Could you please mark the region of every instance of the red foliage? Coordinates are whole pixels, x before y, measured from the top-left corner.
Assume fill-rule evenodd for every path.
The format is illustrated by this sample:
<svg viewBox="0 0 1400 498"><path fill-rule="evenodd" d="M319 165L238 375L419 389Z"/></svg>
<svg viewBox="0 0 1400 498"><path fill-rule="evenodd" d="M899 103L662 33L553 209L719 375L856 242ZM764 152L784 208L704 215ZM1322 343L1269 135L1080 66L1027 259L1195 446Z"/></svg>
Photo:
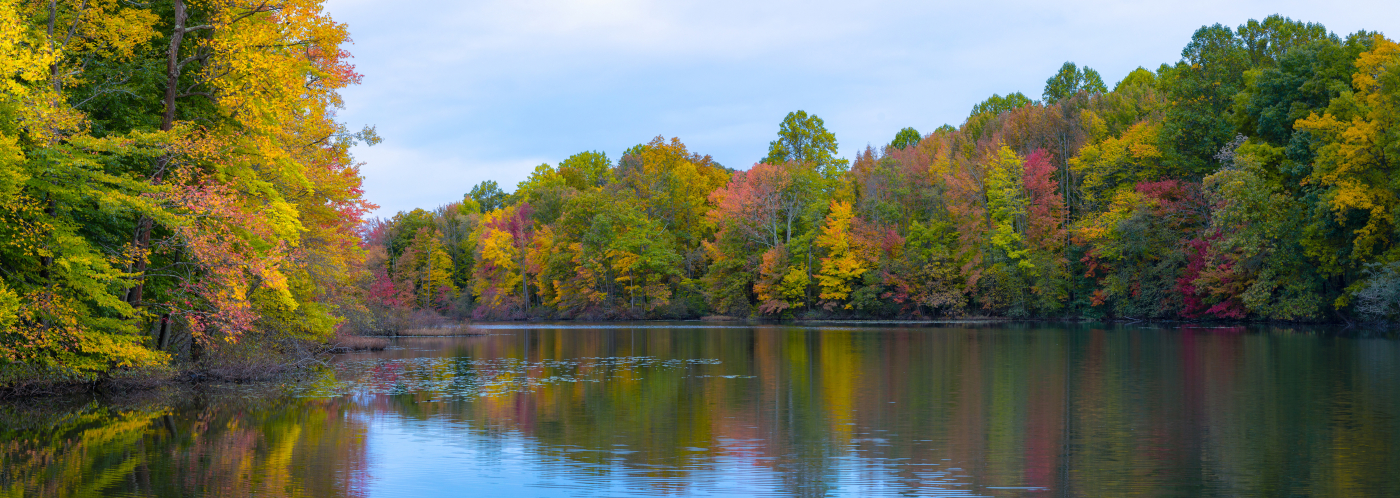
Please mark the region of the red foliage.
<svg viewBox="0 0 1400 498"><path fill-rule="evenodd" d="M1156 202L1150 203L1156 206L1154 214L1166 220L1175 231L1198 231L1208 223L1210 208L1198 184L1176 180L1163 180L1155 182L1142 182L1135 185L1135 190L1148 199Z"/></svg>
<svg viewBox="0 0 1400 498"><path fill-rule="evenodd" d="M249 240L275 241L276 237L263 218L241 206L236 192L224 185L213 183L187 185L169 190L163 197L189 216L187 223L172 228L178 237L168 243L181 243L180 250L191 259L185 267L194 270L179 279L165 308L174 316L184 317L195 340L207 344L218 338L234 340L252 328L259 315L252 307L247 296L261 280L282 278L280 272L288 253L285 241L278 241L278 246L268 250L259 251ZM175 250L171 247L156 246L155 250Z"/></svg>
<svg viewBox="0 0 1400 498"><path fill-rule="evenodd" d="M1229 291L1242 286L1232 271L1235 265L1231 262L1212 263L1211 258L1211 244L1222 237L1217 233L1209 236L1188 241L1188 266L1177 281L1177 289L1183 296L1184 307L1182 317L1193 319L1208 316L1231 319L1242 319L1246 317L1246 311L1236 292ZM1196 283L1204 275L1212 272L1221 289L1208 289L1203 291ZM1212 296L1224 294L1226 298L1214 304L1209 304Z"/></svg>
<svg viewBox="0 0 1400 498"><path fill-rule="evenodd" d="M719 230L717 239L733 238L765 247L775 247L780 241L779 226L782 208L782 193L791 186L792 178L790 172L781 165L757 163L748 171L736 172L725 186L710 193L709 198L714 207L708 214Z"/></svg>
<svg viewBox="0 0 1400 498"><path fill-rule="evenodd" d="M517 206L515 210L511 211L510 216L502 218L492 218L486 223L493 228L510 233L514 239L516 245L522 249L528 245L528 238L532 233L533 223L530 218L533 212L533 207L526 201Z"/></svg>
<svg viewBox="0 0 1400 498"><path fill-rule="evenodd" d="M375 274L374 279L368 290L367 297L371 302L384 305L390 307L401 307L406 305L385 268L380 268Z"/></svg>
<svg viewBox="0 0 1400 498"><path fill-rule="evenodd" d="M1029 244L1038 249L1057 252L1064 244L1066 233L1064 226L1065 208L1063 197L1059 190L1059 182L1054 178L1057 170L1052 161L1052 156L1043 149L1036 149L1023 161L1023 182L1028 198L1026 237Z"/></svg>
<svg viewBox="0 0 1400 498"><path fill-rule="evenodd" d="M374 246L387 247L389 233L392 223L388 220L376 217L364 221L358 225L358 229L362 247L369 247Z"/></svg>

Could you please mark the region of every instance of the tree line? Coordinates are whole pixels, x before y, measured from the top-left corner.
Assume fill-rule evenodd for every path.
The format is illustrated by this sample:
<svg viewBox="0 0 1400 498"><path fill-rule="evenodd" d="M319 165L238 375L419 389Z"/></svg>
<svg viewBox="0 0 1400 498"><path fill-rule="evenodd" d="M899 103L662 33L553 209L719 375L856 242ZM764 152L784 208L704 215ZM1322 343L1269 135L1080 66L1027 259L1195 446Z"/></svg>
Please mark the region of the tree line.
<svg viewBox="0 0 1400 498"><path fill-rule="evenodd" d="M744 317L946 317L969 316L1320 321L1394 318L1400 310L1396 214L1400 212L1400 106L1400 53L1395 42L1371 31L1339 36L1317 25L1275 15L1232 28L1218 24L1197 29L1177 62L1133 71L1110 89L1095 70L1068 62L1047 81L1039 101L1017 92L979 102L961 127L944 126L927 134L905 127L886 145L868 146L851 160L836 157L837 141L819 117L797 110L784 119L766 157L739 172L663 137L629 148L615 161L592 150L537 168L509 194L492 180L473 187L460 202L369 221L365 228L367 313L357 323L365 329L387 329L418 311L487 319L558 318L591 319L682 318L716 314Z"/></svg>
<svg viewBox="0 0 1400 498"><path fill-rule="evenodd" d="M784 119L766 157L740 172L662 136L628 149L616 160L592 151L538 167L510 193L488 180L450 205L371 220L350 146L379 141L372 128L354 132L336 120L340 89L359 81L345 51L348 29L325 14L318 0L242 1L0 0L0 354L0 386L37 378L85 381L122 369L166 365L174 355L197 360L223 351L273 349L342 333L389 330L427 314L483 319L757 317L916 317L973 316L1329 321L1396 318L1400 283L1397 267L1397 101L1400 48L1376 32L1336 36L1322 26L1275 16L1233 28L1217 25L1198 29L1176 63L1134 71L1110 89L1096 71L1069 63L1049 79L1038 101L1018 92L977 103L965 123L924 134L909 127L845 160L821 119L798 110Z"/></svg>

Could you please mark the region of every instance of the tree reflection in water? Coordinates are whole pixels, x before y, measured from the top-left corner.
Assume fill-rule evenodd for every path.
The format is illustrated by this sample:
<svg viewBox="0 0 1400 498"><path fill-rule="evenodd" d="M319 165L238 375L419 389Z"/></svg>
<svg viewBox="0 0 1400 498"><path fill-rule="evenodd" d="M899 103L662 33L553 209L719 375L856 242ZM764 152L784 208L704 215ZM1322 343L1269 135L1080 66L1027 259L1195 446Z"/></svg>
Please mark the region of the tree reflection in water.
<svg viewBox="0 0 1400 498"><path fill-rule="evenodd" d="M333 372L287 396L255 400L203 398L130 407L93 402L63 409L7 409L9 420L34 420L4 429L5 491L54 496L128 493L138 495L389 495L457 489L549 495L760 494L788 495L1197 496L1279 495L1348 496L1400 493L1400 435L1394 421L1400 410L1400 347L1391 339L1341 337L1309 330L1181 329L1021 326L898 328L850 327L547 326L500 329L485 337L401 338L398 350L339 357Z"/></svg>

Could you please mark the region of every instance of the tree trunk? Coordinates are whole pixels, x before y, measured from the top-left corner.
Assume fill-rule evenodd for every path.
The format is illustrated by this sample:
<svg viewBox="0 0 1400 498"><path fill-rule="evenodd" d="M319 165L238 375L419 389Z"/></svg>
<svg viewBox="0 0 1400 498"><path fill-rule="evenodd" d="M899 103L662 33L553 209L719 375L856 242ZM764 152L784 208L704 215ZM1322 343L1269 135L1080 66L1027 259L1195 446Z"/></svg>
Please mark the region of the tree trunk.
<svg viewBox="0 0 1400 498"><path fill-rule="evenodd" d="M524 309L527 315L530 309L531 301L529 290L528 273L522 269L522 294L524 298Z"/></svg>
<svg viewBox="0 0 1400 498"><path fill-rule="evenodd" d="M158 350L165 351L169 346L170 339L169 334L170 329L169 324L170 315L166 313L161 316L159 321L156 336L156 346Z"/></svg>
<svg viewBox="0 0 1400 498"><path fill-rule="evenodd" d="M174 0L174 27L172 31L170 44L167 50L167 78L163 102L165 107L160 129L169 132L173 127L181 67L179 63L179 52L186 30L187 11L183 0ZM127 296L127 302L134 307L142 306L144 286L144 274L148 266L147 257L153 221L150 217L142 215L138 221L134 237L134 250L132 268L132 273L138 275L135 286L130 289ZM152 185L160 184L165 170L171 158L167 155L159 158L150 179Z"/></svg>
<svg viewBox="0 0 1400 498"><path fill-rule="evenodd" d="M174 0L174 27L172 31L170 45L167 52L167 69L166 73L167 79L164 98L164 113L162 118L161 131L168 131L172 129L175 115L175 102L178 95L178 85L181 69L179 61L179 52L186 31L187 12L183 0Z"/></svg>
<svg viewBox="0 0 1400 498"><path fill-rule="evenodd" d="M432 242L429 240L427 254L427 270L425 278L425 308L432 310L431 293L431 288L432 282L431 278L432 274L432 267L433 259Z"/></svg>
<svg viewBox="0 0 1400 498"><path fill-rule="evenodd" d="M813 308L812 297L812 289L814 285L813 276L813 244L811 239L809 242L807 253L807 261L806 268L808 281L806 287L805 285L804 307L809 309Z"/></svg>

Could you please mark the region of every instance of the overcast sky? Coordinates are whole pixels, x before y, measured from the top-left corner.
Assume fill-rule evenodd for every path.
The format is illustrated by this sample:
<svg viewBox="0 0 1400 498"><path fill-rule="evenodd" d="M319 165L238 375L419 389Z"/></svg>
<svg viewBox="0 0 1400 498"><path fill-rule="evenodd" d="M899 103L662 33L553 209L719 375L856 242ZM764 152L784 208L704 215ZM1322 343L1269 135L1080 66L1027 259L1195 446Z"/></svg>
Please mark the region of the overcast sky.
<svg viewBox="0 0 1400 498"><path fill-rule="evenodd" d="M1038 99L1046 79L1068 60L1097 69L1110 87L1134 68L1176 61L1194 30L1207 23L1234 26L1275 13L1321 24L1342 35L1364 28L1394 36L1400 17L1400 2L1308 1L981 2L707 0L703 1L437 1L328 0L331 17L348 25L355 42L349 48L364 84L344 91L346 107L339 116L353 129L375 124L384 143L353 150L363 167L367 196L384 216L418 207L431 208L457 200L477 182L494 179L508 192L540 162L556 163L579 151L599 150L615 161L624 149L659 135L680 138L692 151L710 155L726 166L745 170L764 155L784 115L798 109L819 115L839 140L841 156L850 157L860 148L889 142L900 128L912 126L926 134L944 123L959 125L974 104L995 93L1021 92Z"/></svg>

